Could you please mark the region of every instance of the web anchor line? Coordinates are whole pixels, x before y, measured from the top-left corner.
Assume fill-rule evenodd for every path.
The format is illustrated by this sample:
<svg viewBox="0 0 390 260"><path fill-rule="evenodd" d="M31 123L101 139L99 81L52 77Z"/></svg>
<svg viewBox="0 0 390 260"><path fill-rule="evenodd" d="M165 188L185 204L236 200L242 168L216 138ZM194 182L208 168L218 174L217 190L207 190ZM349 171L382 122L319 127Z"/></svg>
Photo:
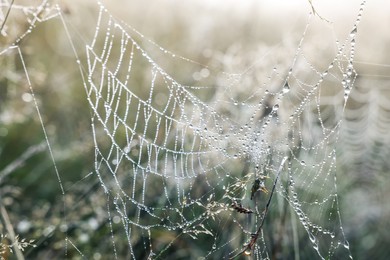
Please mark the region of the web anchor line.
<svg viewBox="0 0 390 260"><path fill-rule="evenodd" d="M246 245L242 251L230 258L231 260L243 254L249 256L255 245L265 221L273 195L275 190L278 179L285 163L288 157L287 156L283 158L283 159L277 173L272 189L266 205L264 211L262 212L261 221L256 233L251 234L251 239L247 245Z"/></svg>

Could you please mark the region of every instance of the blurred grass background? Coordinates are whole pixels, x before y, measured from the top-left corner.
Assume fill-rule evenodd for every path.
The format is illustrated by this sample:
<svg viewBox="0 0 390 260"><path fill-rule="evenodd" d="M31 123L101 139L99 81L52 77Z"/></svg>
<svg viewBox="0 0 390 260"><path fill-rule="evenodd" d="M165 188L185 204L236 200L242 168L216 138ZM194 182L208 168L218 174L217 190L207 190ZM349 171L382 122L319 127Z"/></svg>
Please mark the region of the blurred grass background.
<svg viewBox="0 0 390 260"><path fill-rule="evenodd" d="M12 50L0 56L1 75L0 81L0 201L7 210L16 233L23 237L36 240L37 248L26 248L26 258L37 259L63 258L65 240L63 229L67 228L69 237L74 238L81 252L93 256L94 248L100 247L108 255L94 255L95 258L109 259L112 253L108 230L96 226L100 220L91 218L95 208L105 208L105 197L93 192L98 185L81 179L93 170L94 156L90 121L91 115L75 58L60 20L52 19L47 22L39 23L32 33L23 39L20 44L55 158L66 192L65 202L67 223L72 223L70 227L64 227L63 199L49 154L41 145L45 140L19 57L16 51ZM389 35L386 28L390 21L389 4L383 1L375 0L367 3L357 37L355 67L359 76L348 104L340 140L338 167L339 195L343 226L350 244L351 252L356 259L387 259L390 254L390 236L387 231L390 226L390 207L387 199L390 195L389 171L390 145L390 91L389 76L390 66ZM239 5L233 1L182 1L169 0L146 2L132 1L103 2L114 16L124 21L160 45L176 54L215 68L232 73L240 71L260 59L259 72L271 71L274 64L288 67L296 50L297 42L301 37L311 8L307 1L241 1ZM310 45L304 47L307 59L317 67L326 67L336 47L328 45L337 39L344 40L350 31L361 1L339 2L335 1L317 2L313 4L321 16L333 23L327 23L315 17L306 38ZM94 1L61 1L60 4L81 58L84 59L84 44L89 43L95 29L97 7ZM7 37L2 37L0 43L2 48L6 47L13 35L24 31L28 25L21 14L12 13L7 25L12 33ZM188 75L182 63L162 59L164 69L181 82L193 82L193 75ZM301 259L308 259L313 253L301 251ZM68 257L78 259L80 255L70 249ZM355 112L360 106L365 112L356 117ZM170 240L175 235L166 233L166 240ZM0 232L5 233L5 225L0 225ZM193 250L203 250L202 245L197 245ZM178 259L181 252L176 252Z"/></svg>

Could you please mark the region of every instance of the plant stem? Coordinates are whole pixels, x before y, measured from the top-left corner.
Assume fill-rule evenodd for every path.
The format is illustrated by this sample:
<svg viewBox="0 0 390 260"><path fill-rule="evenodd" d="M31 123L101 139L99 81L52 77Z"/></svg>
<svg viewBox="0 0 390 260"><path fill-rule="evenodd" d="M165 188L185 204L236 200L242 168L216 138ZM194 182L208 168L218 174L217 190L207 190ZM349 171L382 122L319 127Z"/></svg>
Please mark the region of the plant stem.
<svg viewBox="0 0 390 260"><path fill-rule="evenodd" d="M250 241L241 252L229 259L233 259L238 256L245 253L246 255L250 255L250 250L251 252L253 248L256 243L261 230L264 224L269 208L276 186L278 180L281 172L286 161L288 157L287 156L283 158L283 159L277 173L268 201L262 214L262 218L259 226L256 232L257 233L252 234L252 237Z"/></svg>

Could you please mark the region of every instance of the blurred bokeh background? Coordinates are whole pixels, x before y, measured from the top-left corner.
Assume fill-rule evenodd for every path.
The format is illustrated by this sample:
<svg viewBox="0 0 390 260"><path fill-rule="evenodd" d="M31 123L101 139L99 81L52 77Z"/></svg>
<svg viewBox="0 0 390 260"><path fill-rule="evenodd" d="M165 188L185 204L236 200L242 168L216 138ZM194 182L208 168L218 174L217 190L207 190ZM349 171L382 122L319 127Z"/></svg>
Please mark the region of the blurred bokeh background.
<svg viewBox="0 0 390 260"><path fill-rule="evenodd" d="M4 207L15 232L25 239L34 239L37 247L27 247L24 253L27 259L51 259L64 257L65 234L61 231L66 228L69 236L75 238L77 247L87 256L109 260L112 250L108 230L93 231L97 224L89 218L95 208L104 207L105 197L93 192L99 184L89 182L94 162L94 146L90 123L91 115L79 70L70 41L74 44L81 60L85 59L85 45L90 43L95 29L98 7L95 1L64 1L57 1L71 36L64 29L63 21L59 17L37 22L31 33L22 38L18 44L21 48L35 95L35 101L31 93L17 49L5 49L27 30L33 17L28 9L18 8L12 9L0 38L1 55L0 64L0 202ZM337 177L342 224L354 259L387 259L390 255L390 205L387 201L390 195L389 173L390 169L390 35L387 28L390 23L389 5L386 1L373 0L367 2L356 39L355 67L358 76L344 112L338 145ZM293 58L312 9L307 0L283 1L211 1L201 0L183 1L171 0L157 1L102 1L113 16L125 22L150 39L177 55L229 73L241 72L256 62L256 68L264 75L272 71L273 65L288 68ZM310 29L305 37L305 55L308 61L317 67L328 67L337 39L341 42L347 38L355 21L361 1L313 1L314 8L322 18L315 16L310 19ZM198 75L188 74L185 60L177 61L161 56L160 65L180 82L193 82ZM66 195L62 194L36 107L37 102ZM14 6L38 6L40 1L15 1ZM95 247L106 248L107 255L93 255ZM10 1L0 1L4 16ZM69 252L68 258L83 258L76 252ZM3 221L0 225L0 233L8 232ZM64 217L72 226L63 227ZM8 255L5 259L13 259L14 255ZM62 214L65 206L67 215ZM190 67L197 66L191 62Z"/></svg>

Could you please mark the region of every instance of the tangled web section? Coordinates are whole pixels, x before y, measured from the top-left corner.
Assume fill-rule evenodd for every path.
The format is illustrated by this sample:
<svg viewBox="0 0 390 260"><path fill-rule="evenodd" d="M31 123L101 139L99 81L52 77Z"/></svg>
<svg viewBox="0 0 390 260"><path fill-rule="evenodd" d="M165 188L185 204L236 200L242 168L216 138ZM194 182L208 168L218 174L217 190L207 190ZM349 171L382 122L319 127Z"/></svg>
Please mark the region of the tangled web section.
<svg viewBox="0 0 390 260"><path fill-rule="evenodd" d="M125 23L116 21L101 4L95 35L91 44L86 47L88 73L85 87L93 114L91 119L95 144L95 172L108 198L107 210L110 217L117 216L120 221L110 222L114 248L117 235L125 234L132 257L137 259L140 247L152 257L162 256L176 246L176 240L190 238L200 243L209 240L209 249L202 254L207 257L217 256L233 257L241 252L254 255L259 259L270 257L269 246L273 222L281 222L287 213L304 227L313 248L322 259L338 254L350 256L348 243L344 236L338 204L336 180L336 152L335 148L342 119L342 112L356 77L353 65L356 30L363 10L363 4L353 28L343 44L336 42L337 51L327 68L319 70L306 59L304 53L306 34L311 26L309 21L300 41L288 70L274 67L263 85L246 86L243 78L253 76L254 71L237 74L219 72L204 65L198 73L207 79L212 73L216 81L214 86L202 85L202 80L194 80L188 85L179 82L163 68L153 56L154 52L169 60L194 64L191 60L176 55L151 41ZM265 215L263 210L273 184L279 207L262 229L255 233ZM310 72L311 82L299 77L302 70ZM296 231L285 226L285 232L294 235ZM171 236L159 237L161 232L167 232ZM332 103L328 101L331 96L337 101ZM277 179L279 167L283 170ZM235 88L245 88L241 93Z"/></svg>

